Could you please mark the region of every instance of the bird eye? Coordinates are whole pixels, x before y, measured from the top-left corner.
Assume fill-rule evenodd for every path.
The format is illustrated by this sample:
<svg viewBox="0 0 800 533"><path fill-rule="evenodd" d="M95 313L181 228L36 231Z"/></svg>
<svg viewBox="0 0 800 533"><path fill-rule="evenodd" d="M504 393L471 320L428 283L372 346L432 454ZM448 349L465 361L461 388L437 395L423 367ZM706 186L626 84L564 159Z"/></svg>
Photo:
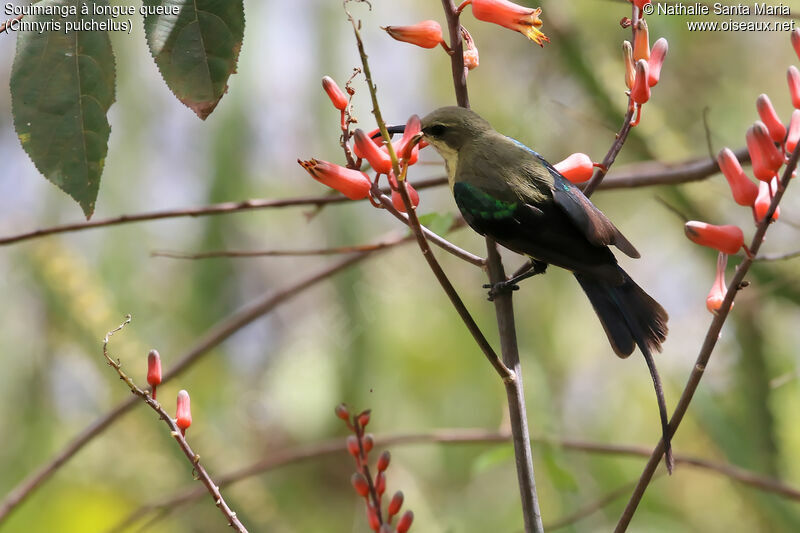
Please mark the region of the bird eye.
<svg viewBox="0 0 800 533"><path fill-rule="evenodd" d="M443 135L446 129L444 125L439 124L435 124L429 128L428 133L432 136L437 137Z"/></svg>

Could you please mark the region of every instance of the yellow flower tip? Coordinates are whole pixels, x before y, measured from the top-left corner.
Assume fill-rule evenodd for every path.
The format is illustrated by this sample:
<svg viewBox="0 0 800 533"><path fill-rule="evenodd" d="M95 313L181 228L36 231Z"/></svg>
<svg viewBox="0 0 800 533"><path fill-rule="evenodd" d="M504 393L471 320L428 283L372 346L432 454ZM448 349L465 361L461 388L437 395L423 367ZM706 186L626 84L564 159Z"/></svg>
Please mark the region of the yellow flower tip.
<svg viewBox="0 0 800 533"><path fill-rule="evenodd" d="M530 26L522 32L527 38L537 43L542 47L544 46L544 43L549 43L550 39L542 32L534 26Z"/></svg>

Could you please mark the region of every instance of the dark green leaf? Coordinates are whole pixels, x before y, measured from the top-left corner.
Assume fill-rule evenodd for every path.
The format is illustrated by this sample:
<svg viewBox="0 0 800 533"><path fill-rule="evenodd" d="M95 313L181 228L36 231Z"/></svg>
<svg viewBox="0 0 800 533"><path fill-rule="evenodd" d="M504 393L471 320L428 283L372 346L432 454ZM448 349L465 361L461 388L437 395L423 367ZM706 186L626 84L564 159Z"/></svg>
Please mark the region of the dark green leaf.
<svg viewBox="0 0 800 533"><path fill-rule="evenodd" d="M149 10L144 20L145 32L150 50L165 81L177 98L203 119L212 112L227 89L227 80L235 71L244 31L244 9L242 0L144 0L143 5L147 10L162 8L161 15Z"/></svg>
<svg viewBox="0 0 800 533"><path fill-rule="evenodd" d="M94 19L105 21L107 17L81 16L79 0L43 0L37 5L76 6L77 15L64 17L48 15L26 16L25 22L57 20L61 23L61 29L39 33L32 31L19 32L10 83L15 129L23 147L41 173L78 202L87 218L93 214L111 130L105 115L115 98L115 69L113 53L108 35L103 31L78 31L65 33L65 22L77 23ZM108 5L107 0L97 0L96 5Z"/></svg>

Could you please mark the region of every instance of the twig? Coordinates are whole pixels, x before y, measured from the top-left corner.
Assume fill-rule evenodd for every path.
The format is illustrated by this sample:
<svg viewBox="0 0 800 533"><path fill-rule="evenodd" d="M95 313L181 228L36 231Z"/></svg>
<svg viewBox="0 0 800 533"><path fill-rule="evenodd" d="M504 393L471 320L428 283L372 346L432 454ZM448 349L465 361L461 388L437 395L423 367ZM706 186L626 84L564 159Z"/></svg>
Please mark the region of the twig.
<svg viewBox="0 0 800 533"><path fill-rule="evenodd" d="M603 508L612 503L617 499L624 495L634 487L636 482L634 481L625 484L604 495L599 499L579 508L571 514L563 517L556 521L546 525L545 528L548 531L554 531L574 524L593 514Z"/></svg>
<svg viewBox="0 0 800 533"><path fill-rule="evenodd" d="M757 256L756 259L758 261L779 261L792 259L800 257L800 250L796 250L796 251L784 253L764 254Z"/></svg>
<svg viewBox="0 0 800 533"><path fill-rule="evenodd" d="M359 253L320 270L276 292L265 294L216 324L187 352L179 360L163 377L162 384L168 381L195 364L198 360L239 330L306 290L357 263L371 257L376 257L377 253ZM7 494L5 498L0 504L0 526L8 516L17 507L88 443L107 429L138 402L132 397L119 404L94 422L60 451L54 458L29 475Z"/></svg>
<svg viewBox="0 0 800 533"><path fill-rule="evenodd" d="M24 16L24 14L21 14L17 16L7 20L0 24L0 33L8 33L8 28L11 23L15 21L20 21Z"/></svg>
<svg viewBox="0 0 800 533"><path fill-rule="evenodd" d="M126 325L131 322L131 316L127 315L126 320L114 330L108 332L103 341L103 354L109 365L116 370L121 380L124 381L134 395L142 399L144 403L154 410L170 429L171 435L176 441L192 466L192 471L196 478L201 481L230 526L236 531L243 533L247 533L247 529L240 521L222 496L219 489L200 461L200 456L192 450L176 423L156 400L152 398L149 392L139 388L131 378L122 371L120 363L109 356L108 351L109 338L116 332L121 330Z"/></svg>
<svg viewBox="0 0 800 533"><path fill-rule="evenodd" d="M758 226L750 246L751 255L747 256L737 267L728 287L726 295L710 326L689 378L670 421L669 428L670 438L674 435L686 412L702 377L726 319L745 276L754 262L772 218L783 196L800 157L800 145L794 151L784 170L778 189L774 194L769 208ZM617 533L626 531L664 452L664 443L662 438L653 451L636 487L615 529Z"/></svg>
<svg viewBox="0 0 800 533"><path fill-rule="evenodd" d="M613 165L627 138L631 128L631 123L635 113L635 108L631 105L629 105L619 132L617 134L614 142L593 176L583 189L584 194L589 197L603 180L607 173L609 168Z"/></svg>
<svg viewBox="0 0 800 533"><path fill-rule="evenodd" d="M279 468L300 462L319 459L327 456L348 453L341 437L316 443L279 450L269 450L264 454L264 458L246 466L216 477L221 488ZM511 438L510 433L475 429L444 429L426 433L400 434L375 437L375 446L383 448L418 444L475 444L486 443L497 444L508 443ZM762 491L776 494L790 500L800 502L800 489L785 484L779 481L729 464L691 456L676 454L675 459L677 464L709 471ZM559 447L565 450L592 454L625 457L648 457L652 450L646 446L605 444L571 439L543 438L532 438L534 442L544 445ZM159 498L156 503L142 505L130 513L110 531L116 532L123 531L150 513L168 509L172 510L203 497L205 490L194 486L168 499Z"/></svg>

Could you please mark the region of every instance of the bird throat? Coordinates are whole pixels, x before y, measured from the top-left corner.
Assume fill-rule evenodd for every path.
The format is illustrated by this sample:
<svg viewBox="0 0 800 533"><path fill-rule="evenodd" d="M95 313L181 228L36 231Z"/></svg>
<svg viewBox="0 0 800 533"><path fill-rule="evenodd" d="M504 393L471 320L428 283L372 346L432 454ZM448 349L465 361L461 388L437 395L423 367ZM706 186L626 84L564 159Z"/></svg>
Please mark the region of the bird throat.
<svg viewBox="0 0 800 533"><path fill-rule="evenodd" d="M453 190L458 160L458 151L445 145L434 145L435 148L444 159L448 177L448 183L451 190Z"/></svg>

